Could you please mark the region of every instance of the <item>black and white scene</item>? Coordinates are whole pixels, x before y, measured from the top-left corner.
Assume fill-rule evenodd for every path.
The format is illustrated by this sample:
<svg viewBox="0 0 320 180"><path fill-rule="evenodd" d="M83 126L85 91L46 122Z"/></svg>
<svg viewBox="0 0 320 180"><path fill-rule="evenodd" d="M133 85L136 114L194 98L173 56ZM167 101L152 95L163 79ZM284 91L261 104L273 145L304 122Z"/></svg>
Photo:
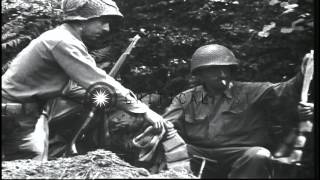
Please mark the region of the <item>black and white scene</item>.
<svg viewBox="0 0 320 180"><path fill-rule="evenodd" d="M317 85L316 81L317 49L317 13L318 1L308 0L14 0L1 0L2 81L1 140L1 179L251 179L319 179L319 132L317 118Z"/></svg>

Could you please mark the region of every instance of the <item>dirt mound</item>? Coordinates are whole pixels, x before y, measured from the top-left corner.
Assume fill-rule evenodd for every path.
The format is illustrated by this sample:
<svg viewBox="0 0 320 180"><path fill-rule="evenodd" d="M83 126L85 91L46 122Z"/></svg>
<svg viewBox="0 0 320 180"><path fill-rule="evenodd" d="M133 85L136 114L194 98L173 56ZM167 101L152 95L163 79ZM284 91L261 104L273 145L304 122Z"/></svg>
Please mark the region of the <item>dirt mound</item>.
<svg viewBox="0 0 320 180"><path fill-rule="evenodd" d="M110 178L195 178L193 175L188 173L187 170L171 170L163 171L158 174L150 174L145 168L137 168L122 160L114 153L104 150L99 150L88 152L87 154L64 158L60 158L42 163L38 161L28 160L2 161L2 179L25 179L29 178L34 179L60 179L64 178L73 179L87 179Z"/></svg>

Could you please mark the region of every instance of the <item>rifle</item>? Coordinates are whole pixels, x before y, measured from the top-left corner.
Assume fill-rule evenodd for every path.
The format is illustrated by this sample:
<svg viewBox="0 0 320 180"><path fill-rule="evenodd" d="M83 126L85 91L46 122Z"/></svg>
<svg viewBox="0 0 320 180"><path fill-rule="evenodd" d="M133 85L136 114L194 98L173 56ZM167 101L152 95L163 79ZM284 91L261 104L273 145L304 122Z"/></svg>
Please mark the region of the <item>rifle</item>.
<svg viewBox="0 0 320 180"><path fill-rule="evenodd" d="M127 57L135 46L137 42L141 37L138 35L137 35L132 38L132 42L130 44L127 48L125 52L121 55L114 66L109 73L110 76L112 77L116 77L121 67L127 58ZM96 113L97 107L95 106L93 106L90 111L88 116L85 120L83 124L81 126L77 131L75 135L72 139L70 144L69 149L67 153L73 154L77 154L77 150L75 144L77 139L85 128L86 128L93 118L94 116L95 111Z"/></svg>
<svg viewBox="0 0 320 180"><path fill-rule="evenodd" d="M127 57L131 52L132 50L135 46L137 42L141 37L138 34L136 35L132 38L132 41L126 50L119 58L116 63L110 71L109 74L112 77L116 77L116 76L118 73L120 69L125 61Z"/></svg>

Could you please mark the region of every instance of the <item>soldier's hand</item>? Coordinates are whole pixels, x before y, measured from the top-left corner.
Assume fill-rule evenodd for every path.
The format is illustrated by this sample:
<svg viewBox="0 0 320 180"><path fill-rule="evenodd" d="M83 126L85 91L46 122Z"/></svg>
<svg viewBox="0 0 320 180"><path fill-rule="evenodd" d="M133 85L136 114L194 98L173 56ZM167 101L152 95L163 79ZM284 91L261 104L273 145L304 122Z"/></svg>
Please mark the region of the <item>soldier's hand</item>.
<svg viewBox="0 0 320 180"><path fill-rule="evenodd" d="M152 124L154 128L160 131L164 126L164 120L161 115L158 114L150 109L144 114L145 121L146 120Z"/></svg>
<svg viewBox="0 0 320 180"><path fill-rule="evenodd" d="M312 103L306 103L300 102L298 106L299 116L300 120L303 121L308 121L306 120L312 121L314 112L314 104Z"/></svg>

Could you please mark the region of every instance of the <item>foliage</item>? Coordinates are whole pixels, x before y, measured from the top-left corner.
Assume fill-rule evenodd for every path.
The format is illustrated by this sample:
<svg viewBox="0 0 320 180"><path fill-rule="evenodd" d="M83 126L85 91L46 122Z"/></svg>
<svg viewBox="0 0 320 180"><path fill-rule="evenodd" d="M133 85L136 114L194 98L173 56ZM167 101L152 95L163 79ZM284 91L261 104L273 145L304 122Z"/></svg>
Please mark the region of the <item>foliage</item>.
<svg viewBox="0 0 320 180"><path fill-rule="evenodd" d="M145 65L163 67L161 66L170 67L169 62L175 59L188 62L195 49L202 45L212 43L216 43L224 45L232 49L241 62L238 79L252 81L281 81L293 76L296 68L300 64L302 56L313 47L313 21L312 2L282 1L259 1L249 0L245 1L225 0L206 0L202 1L190 0L163 0L133 1L127 2L118 0L127 18L127 27L132 28L131 33L137 33L139 32L145 35L145 41L141 42L138 50L136 50L136 56L139 61ZM265 28L263 26L273 24L272 28Z"/></svg>
<svg viewBox="0 0 320 180"><path fill-rule="evenodd" d="M189 61L194 51L203 44L216 43L224 45L232 50L241 62L237 76L238 80L255 81L270 81L275 82L285 80L293 76L302 59L303 55L313 48L314 35L313 28L313 1L291 0L265 0L261 1L249 0L245 1L229 0L139 0L115 0L125 16L123 28L120 34L116 36L115 40L107 51L93 52L100 62L107 61L114 63L129 44L128 39L139 33L142 37L133 51L127 64L123 69L121 78L125 86L137 92L154 92L162 89L170 80L179 76L187 79ZM51 28L61 22L59 7L59 0L44 1L36 0L2 0L2 58L4 63L13 57L33 39L46 30ZM187 87L180 87L181 90Z"/></svg>
<svg viewBox="0 0 320 180"><path fill-rule="evenodd" d="M2 65L9 61L11 59L19 52L33 39L39 36L43 32L52 28L58 24L61 20L60 16L61 12L59 3L55 1L26 0L2 0L2 35L1 39L2 47Z"/></svg>

